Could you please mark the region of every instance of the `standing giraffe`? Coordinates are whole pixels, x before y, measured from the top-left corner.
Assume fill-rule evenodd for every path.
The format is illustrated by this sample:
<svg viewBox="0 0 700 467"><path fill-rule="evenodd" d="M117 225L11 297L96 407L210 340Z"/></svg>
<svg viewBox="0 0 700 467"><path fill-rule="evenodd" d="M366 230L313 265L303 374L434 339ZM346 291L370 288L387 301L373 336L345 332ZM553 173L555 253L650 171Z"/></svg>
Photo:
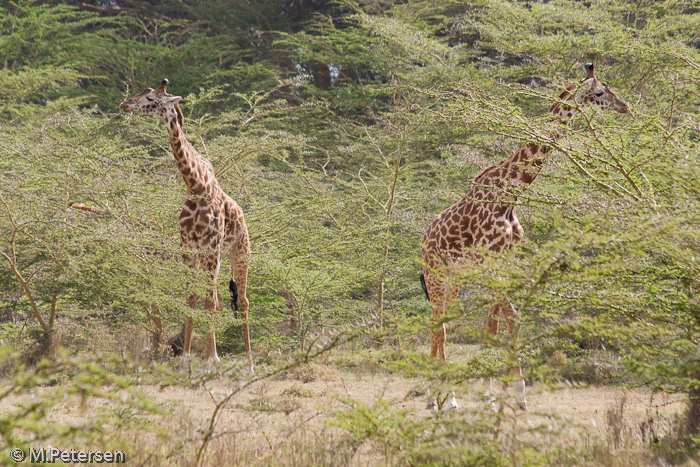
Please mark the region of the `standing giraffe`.
<svg viewBox="0 0 700 467"><path fill-rule="evenodd" d="M120 104L120 109L125 112L159 116L165 123L168 131L175 160L187 188L187 197L179 218L181 245L193 254L183 254L183 263L195 269L197 257L210 282L205 299L205 309L211 313L221 309L222 301L216 290L220 263L220 253L228 250L232 267L232 277L230 287L234 297L234 306L241 313L245 352L252 369L252 364L248 320L249 303L246 292L250 243L248 231L241 207L221 189L210 161L199 154L186 139L183 132L183 115L177 102L183 98L166 93L169 80L165 79L156 89L149 88ZM207 337L202 370L211 372L214 362L220 362L216 350L215 332L211 331ZM194 319L190 317L186 320L183 359L190 357ZM191 293L188 299L189 306L196 310L198 297Z"/></svg>
<svg viewBox="0 0 700 467"><path fill-rule="evenodd" d="M481 251L500 253L507 249L512 249L521 241L524 231L517 218L515 208L519 193L523 192L536 178L550 154L550 148L532 143L519 148L511 157L483 170L474 180L472 188L464 198L438 215L422 237L420 254L423 265L422 284L432 308L434 327L431 331L431 357L438 357L445 361L445 324L438 326L441 315L446 314L452 301L458 294L460 288L442 279L454 273L462 266L482 262ZM594 104L605 110L614 110L621 113L629 112L629 105L614 94L605 83L597 80L592 63L587 63L585 77L580 84L586 87L576 94L577 85L571 84L558 97L565 101L571 101L582 107ZM517 338L518 314L509 301L505 300L489 308L486 328L491 335L497 335L499 314L503 314L511 339ZM565 125L574 115L576 108L555 102L548 111ZM527 409L521 367L514 368L516 398L522 410ZM447 408L456 409L457 405L452 393L447 400ZM436 409L434 398L429 398L428 409Z"/></svg>

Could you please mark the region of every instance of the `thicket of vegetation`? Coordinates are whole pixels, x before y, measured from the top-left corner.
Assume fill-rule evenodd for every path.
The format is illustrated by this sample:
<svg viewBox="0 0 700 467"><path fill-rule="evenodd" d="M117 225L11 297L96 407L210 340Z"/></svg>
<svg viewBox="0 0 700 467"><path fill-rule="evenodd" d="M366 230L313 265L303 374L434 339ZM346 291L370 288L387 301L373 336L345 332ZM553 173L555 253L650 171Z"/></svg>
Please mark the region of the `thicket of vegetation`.
<svg viewBox="0 0 700 467"><path fill-rule="evenodd" d="M60 382L61 393L110 398L124 405L84 426L48 424L42 414L59 396L2 416L0 447L29 446L48 440L99 442L132 449L137 437L121 435L131 429L167 438L164 428L142 422L164 410L138 397L125 402L119 390L134 391L141 379L185 386L212 382L173 373L169 362L140 377L130 357L94 356L96 351L138 354L142 329L153 329L149 315L161 310L168 338L176 337L186 317L195 313L200 334L209 321L186 307L186 283L193 273L181 264L177 218L186 194L162 122L118 113L120 101L168 77L172 94L182 96L186 138L213 163L222 188L243 207L253 244L249 283L251 338L258 364L255 376L239 372L240 322L227 308L216 317L223 376L244 387L341 344L347 349L373 346L383 352L383 368L410 377L443 394L488 375L508 381L510 363L520 356L528 382L592 381L647 386L655 391L686 394L687 410L672 434L644 448L679 462L696 459L700 438L700 159L700 6L692 0L578 1L452 0L382 1L268 0L59 2L18 0L0 8L0 329L6 378L0 398ZM537 181L517 204L526 236L514 255L492 256L458 278L466 287L448 320L448 342L483 343L483 321L488 304L507 296L522 316L519 342L502 339L466 360L443 365L427 359L430 308L420 287L419 239L435 215L465 195L475 175L529 141L556 148ZM544 432L567 424L550 415L538 426L519 429L505 394L501 411L475 413L469 424L444 412L416 422L380 403L370 407L352 401L332 422L350 433L354 447L367 440L385 447L386 462L399 465L583 465L588 447L545 447ZM584 77L583 62L595 62L598 75L633 109L625 116L584 108L558 140L546 111L566 84ZM215 433L216 412L210 429L190 444L177 445L191 463L211 463L207 449ZM226 297L230 265L223 263L219 290ZM79 202L101 211L97 214L69 207ZM216 402L219 411L239 389ZM120 425L114 436L97 427Z"/></svg>

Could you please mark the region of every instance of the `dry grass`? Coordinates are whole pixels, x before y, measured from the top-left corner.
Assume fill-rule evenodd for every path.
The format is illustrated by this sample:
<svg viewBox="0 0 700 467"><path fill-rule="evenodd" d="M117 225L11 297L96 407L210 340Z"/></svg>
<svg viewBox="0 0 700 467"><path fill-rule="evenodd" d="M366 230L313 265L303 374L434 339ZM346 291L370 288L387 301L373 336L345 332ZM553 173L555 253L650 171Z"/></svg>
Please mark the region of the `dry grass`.
<svg viewBox="0 0 700 467"><path fill-rule="evenodd" d="M203 465L231 465L304 466L308 465L367 466L390 464L383 449L371 442L359 442L346 431L328 423L336 412L347 410L347 405L338 398L350 398L369 405L380 399L387 402L394 410L408 410L407 420L419 420L432 416L425 408L425 398L419 382L382 371L377 363L347 370L339 370L329 363L308 364L274 378L258 382L235 396L223 409L217 422L213 440L207 448ZM625 391L608 387L562 387L552 392L536 385L528 388L529 412L515 412L515 424L525 427L539 423L554 415L568 427L548 442L565 446L585 447L597 455L590 465L663 465L647 457L649 443L669 433L677 416L683 410L683 401L676 398L657 396L652 398L649 391L638 389ZM156 401L168 415L143 421L151 427L144 432L123 434L134 446L129 458L131 465L193 465L197 450L216 405L215 400L223 396L236 382L220 378L206 388L160 387L144 384L141 389L151 401ZM64 404L57 405L47 416L63 423L80 424L90 417L91 412L110 410L108 405L87 404L82 406L76 401L67 400ZM458 397L462 408L455 416L463 418L466 426L473 412L484 409L480 396L481 384L463 388ZM7 397L0 405L0 411L7 411L26 401L27 397ZM164 440L146 432L163 430L168 437ZM453 357L468 350L454 349ZM338 355L336 362L350 357ZM40 388L39 394L52 388Z"/></svg>
<svg viewBox="0 0 700 467"><path fill-rule="evenodd" d="M303 385L295 381L269 381L258 383L239 397L224 412L218 424L220 438L211 445L207 465L384 465L386 460L382 451L370 442L357 447L348 433L327 423L333 412L345 410L346 406L333 396L344 396L369 404L382 398L395 409L409 410L409 419L429 417L430 413L425 410L425 397L407 397L417 382L390 375L360 378L350 373L338 373L336 378L309 382ZM668 398L651 403L651 393L642 390L622 391L617 388L563 388L553 392L531 392L529 396L531 411L521 416L520 424L524 426L548 414L565 415L573 427L582 427L557 438L555 444L597 446L602 459L622 450L645 452L642 448L649 435L648 422L653 419L657 437L669 433L676 415L684 408L681 401ZM204 427L215 405L205 389L168 388L162 391L154 387L146 387L149 396L174 408L172 425ZM461 413L467 423L470 410L478 409L482 403L478 398L462 394L459 400L463 408ZM628 458L630 463L615 462L609 465L639 465L640 458ZM212 391L223 393L227 388L226 383L217 383ZM182 431L181 436L195 438L195 432ZM620 410L620 400L625 400L624 409Z"/></svg>

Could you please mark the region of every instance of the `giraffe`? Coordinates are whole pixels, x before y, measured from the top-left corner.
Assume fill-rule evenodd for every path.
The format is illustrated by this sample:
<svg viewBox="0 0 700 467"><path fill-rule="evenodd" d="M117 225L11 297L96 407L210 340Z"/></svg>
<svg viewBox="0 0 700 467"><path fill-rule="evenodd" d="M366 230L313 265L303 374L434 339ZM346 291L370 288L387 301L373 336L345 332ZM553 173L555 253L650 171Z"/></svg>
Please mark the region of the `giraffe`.
<svg viewBox="0 0 700 467"><path fill-rule="evenodd" d="M211 313L222 309L222 300L216 290L222 252L228 252L232 266L232 278L229 285L234 297L234 306L241 314L245 352L251 371L252 365L248 319L249 304L246 292L250 246L249 234L241 207L223 191L218 182L212 165L209 160L200 155L187 140L183 132L183 115L177 102L183 98L166 93L169 80L164 79L156 89L149 88L119 104L123 112L158 116L166 125L176 163L187 188L187 197L179 218L181 246L192 253L183 253L182 260L188 266L194 269L198 258L202 268L208 275L209 283L205 299L205 310ZM216 351L215 332L208 333L203 359L202 371L207 372L214 370L214 362L220 361ZM186 361L190 356L194 319L190 317L186 319L183 357ZM194 310L197 306L197 296L190 292L187 304Z"/></svg>
<svg viewBox="0 0 700 467"><path fill-rule="evenodd" d="M420 256L423 264L421 282L426 295L432 306L431 357L445 360L446 325L438 325L440 316L448 312L450 304L459 292L459 287L450 283L450 277L461 267L480 263L483 259L481 252L492 252L499 253L515 247L522 239L524 231L517 218L515 207L519 194L533 183L550 154L550 148L534 143L530 143L520 147L511 157L483 170L474 180L472 188L465 197L438 215L421 238ZM629 111L629 105L614 94L605 83L596 79L593 63L586 63L586 76L580 81L581 91L575 92L577 85L570 83L558 97L564 101L571 101L578 106L570 106L560 103L554 103L548 111L564 125L571 119L578 107L596 105L602 109L625 113ZM518 314L509 301L505 300L490 307L486 323L487 331L493 336L497 335L499 314L503 314L511 339L517 338L518 326ZM513 368L516 399L522 409L526 411L525 386L520 365ZM446 405L448 409L458 409L454 394L449 394ZM428 401L428 409L436 409L435 399L431 397ZM487 383L490 389L490 378Z"/></svg>

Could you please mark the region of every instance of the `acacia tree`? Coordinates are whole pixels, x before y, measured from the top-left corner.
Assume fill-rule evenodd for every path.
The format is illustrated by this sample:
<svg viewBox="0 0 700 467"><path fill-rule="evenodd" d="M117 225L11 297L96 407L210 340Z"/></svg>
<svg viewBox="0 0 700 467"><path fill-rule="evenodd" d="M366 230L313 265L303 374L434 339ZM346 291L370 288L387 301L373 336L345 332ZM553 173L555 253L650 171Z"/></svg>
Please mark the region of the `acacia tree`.
<svg viewBox="0 0 700 467"><path fill-rule="evenodd" d="M0 137L0 196L0 305L26 320L46 343L59 320L98 316L117 334L127 322L145 324L144 307L159 307L176 323L186 314L183 284L193 278L179 261L176 218L184 195L160 121L114 116L122 95L168 77L185 101L186 133L198 150L212 160L223 188L243 205L253 239L250 289L253 343L260 353L280 347L314 348L314 332L369 317L383 324L383 343L426 338L429 309L419 285L418 243L422 231L435 215L468 191L473 176L527 141L550 145L555 150L535 185L520 198L519 216L528 234L513 256L492 256L462 276L463 298L447 318L461 342L483 343L482 317L494 297L508 297L522 314L519 342L498 341L449 366L427 361L424 350L398 346L396 370L436 389L464 391L468 383L487 375L508 381L508 368L520 357L529 379L547 381L581 376L552 372L548 362L556 351L575 361L604 349L621 358L633 383L688 396L688 416L680 432L688 446L698 431L698 396L697 220L698 71L698 6L685 2L586 2L438 1L335 3L323 2L116 2L81 2L79 7L18 1L2 10ZM536 443L554 417L531 429L521 430L504 394L500 414L478 411L471 433L460 419L441 415L415 422L379 403L367 407L352 400L338 422L359 442L372 438L399 462L456 464L553 463L558 454ZM581 77L578 65L590 61L634 111L621 117L584 109L557 140L550 137L560 129L542 116L566 82ZM216 329L229 331L221 342L233 351L237 337L232 314L221 314ZM286 293L301 327L292 335L285 334ZM105 214L98 216L66 211L72 201L94 205ZM3 323L3 337L18 334L17 327ZM153 259L157 250L170 259Z"/></svg>
<svg viewBox="0 0 700 467"><path fill-rule="evenodd" d="M463 193L478 170L508 155L520 143L533 141L556 149L537 185L521 197L521 219L528 233L515 258L493 257L466 273L460 281L467 290L463 314L478 322L495 295L509 297L522 313L522 340L511 344L500 364L488 349L453 370L438 368L421 360L399 367L409 375L421 374L435 383L449 383L445 389L458 388L466 381L485 376L504 376L518 355L526 358L532 379L543 377L543 364L557 348L574 355L581 341L595 341L621 355L627 367L654 389L688 394L687 427L682 429L690 444L697 429L697 329L694 294L696 218L691 214L697 202L694 177L697 154L697 106L692 96L698 81L697 38L685 34L698 24L694 8L672 10L639 4L614 5L565 3L516 5L509 2L482 2L468 6L438 6L436 16L421 17L421 5L387 7L382 14L369 18L363 26L375 35L368 49L383 51L395 46L390 56L407 60L406 68L396 65L413 111L439 127L452 146L444 146L439 161L422 166L429 171L421 188L440 195L422 204L437 212L454 202L454 193ZM634 106L632 116L604 115L591 109L582 112L559 141L550 137L558 131L545 119L532 118L544 112L568 80L580 78L576 66L585 61L595 61L612 87ZM449 58L433 50L427 31L442 31L451 45ZM365 190L372 204L383 206L373 191ZM394 128L386 136L400 142L402 132ZM451 63L474 60L454 71ZM377 122L392 112L383 108ZM481 337L480 326L468 333Z"/></svg>

